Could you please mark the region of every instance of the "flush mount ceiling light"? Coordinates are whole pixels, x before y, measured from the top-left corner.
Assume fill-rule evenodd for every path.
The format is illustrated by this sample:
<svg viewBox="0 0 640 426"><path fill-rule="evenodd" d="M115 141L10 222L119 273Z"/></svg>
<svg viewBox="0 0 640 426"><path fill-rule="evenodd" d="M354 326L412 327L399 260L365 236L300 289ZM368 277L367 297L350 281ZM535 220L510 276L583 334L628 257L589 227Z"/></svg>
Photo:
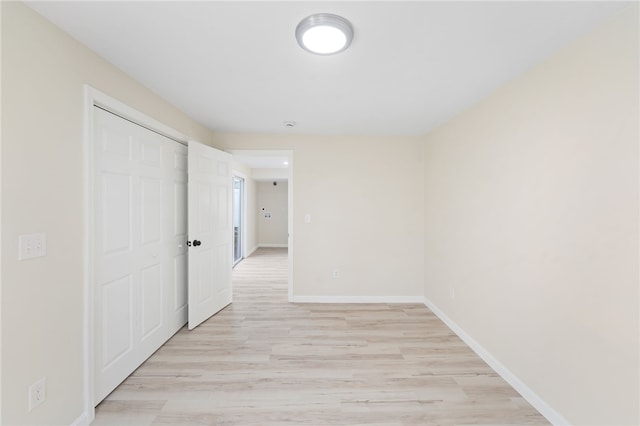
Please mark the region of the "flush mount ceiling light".
<svg viewBox="0 0 640 426"><path fill-rule="evenodd" d="M353 38L353 29L351 23L343 17L333 14L322 13L309 16L301 21L296 28L296 38L300 46L304 49L312 53L320 55L329 55L338 53L348 48Z"/></svg>

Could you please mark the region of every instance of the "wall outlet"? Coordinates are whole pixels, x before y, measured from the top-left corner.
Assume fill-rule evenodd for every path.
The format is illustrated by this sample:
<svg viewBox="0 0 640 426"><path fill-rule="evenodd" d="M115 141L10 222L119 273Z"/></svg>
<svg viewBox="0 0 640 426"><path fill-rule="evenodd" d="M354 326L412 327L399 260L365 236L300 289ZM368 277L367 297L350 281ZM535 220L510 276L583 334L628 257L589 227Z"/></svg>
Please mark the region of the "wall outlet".
<svg viewBox="0 0 640 426"><path fill-rule="evenodd" d="M450 296L452 300L455 299L455 288L451 287L453 288L450 288Z"/></svg>
<svg viewBox="0 0 640 426"><path fill-rule="evenodd" d="M35 408L43 403L46 399L46 377L44 377L39 380L31 385L29 388L28 411L30 412Z"/></svg>
<svg viewBox="0 0 640 426"><path fill-rule="evenodd" d="M338 279L340 274L338 269L336 269L332 271L332 279Z"/></svg>
<svg viewBox="0 0 640 426"><path fill-rule="evenodd" d="M35 233L33 234L25 234L19 236L19 260L23 260L33 258L46 256L46 233Z"/></svg>

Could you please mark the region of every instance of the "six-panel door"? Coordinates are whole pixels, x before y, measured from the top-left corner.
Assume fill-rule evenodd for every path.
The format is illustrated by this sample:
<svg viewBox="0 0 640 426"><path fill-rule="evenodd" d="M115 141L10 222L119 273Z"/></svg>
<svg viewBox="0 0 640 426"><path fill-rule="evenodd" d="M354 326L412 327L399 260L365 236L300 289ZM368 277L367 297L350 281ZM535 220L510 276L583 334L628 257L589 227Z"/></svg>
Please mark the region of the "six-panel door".
<svg viewBox="0 0 640 426"><path fill-rule="evenodd" d="M94 403L98 403L131 373L185 323L187 311L187 147L99 108L94 108L94 219L93 249L94 257Z"/></svg>

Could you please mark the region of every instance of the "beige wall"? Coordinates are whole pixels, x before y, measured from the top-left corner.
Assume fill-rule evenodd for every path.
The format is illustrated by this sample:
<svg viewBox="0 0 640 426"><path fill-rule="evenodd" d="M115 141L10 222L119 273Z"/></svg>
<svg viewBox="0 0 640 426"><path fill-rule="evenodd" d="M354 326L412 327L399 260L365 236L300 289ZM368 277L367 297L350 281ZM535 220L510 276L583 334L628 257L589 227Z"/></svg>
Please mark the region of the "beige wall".
<svg viewBox="0 0 640 426"><path fill-rule="evenodd" d="M49 23L22 3L2 2L2 234L2 409L2 424L71 424L83 411L82 367L83 363L83 208L83 84L89 84L187 135L210 143L211 133ZM47 232L47 257L19 262L16 254L19 233ZM47 377L47 401L31 413L26 412L28 386L43 376Z"/></svg>
<svg viewBox="0 0 640 426"><path fill-rule="evenodd" d="M638 155L639 127L638 8L637 3L605 26L573 44L432 133L425 138L425 296L572 424L639 424L638 236Z"/></svg>
<svg viewBox="0 0 640 426"><path fill-rule="evenodd" d="M257 214L258 222L258 245L263 247L270 246L287 246L288 242L288 185L286 181L276 181L277 185L273 186L273 182L257 182L257 193L258 199L257 204L258 210ZM265 218L265 213L271 213L271 218Z"/></svg>
<svg viewBox="0 0 640 426"><path fill-rule="evenodd" d="M423 198L423 139L415 137L317 136L305 135L216 134L214 144L222 149L245 150L293 150L293 218L294 246L293 285L294 296L410 296L421 297L423 293L423 231L424 221ZM312 223L304 224L305 213L311 213ZM340 271L340 279L331 279L334 268Z"/></svg>
<svg viewBox="0 0 640 426"><path fill-rule="evenodd" d="M256 250L258 246L258 215L257 182L250 178L245 181L245 188L247 192L247 203L245 212L246 216L246 235L247 233L245 256L249 256L252 252Z"/></svg>
<svg viewBox="0 0 640 426"><path fill-rule="evenodd" d="M0 423L2 423L2 350L2 258L2 225L1 227L2 219L2 199L0 195ZM1 131L0 133L0 194L1 196L2 180L2 142ZM0 102L0 130L2 127L2 102ZM2 11L3 9L0 5L0 27L2 20ZM0 99L2 99L2 84L0 84ZM2 80L2 71L1 66L0 67L0 83ZM0 58L0 66L3 59ZM1 33L0 35L0 43L1 41ZM0 53L2 49L0 45Z"/></svg>

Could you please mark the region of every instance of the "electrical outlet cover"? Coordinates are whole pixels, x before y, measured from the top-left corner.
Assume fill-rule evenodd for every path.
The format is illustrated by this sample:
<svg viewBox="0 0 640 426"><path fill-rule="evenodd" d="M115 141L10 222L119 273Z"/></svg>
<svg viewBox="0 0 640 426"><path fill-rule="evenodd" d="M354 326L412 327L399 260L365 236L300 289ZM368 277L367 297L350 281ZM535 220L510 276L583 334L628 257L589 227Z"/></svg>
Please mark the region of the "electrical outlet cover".
<svg viewBox="0 0 640 426"><path fill-rule="evenodd" d="M32 384L29 388L29 406L28 408L30 412L38 406L42 404L46 399L46 377L43 378Z"/></svg>

